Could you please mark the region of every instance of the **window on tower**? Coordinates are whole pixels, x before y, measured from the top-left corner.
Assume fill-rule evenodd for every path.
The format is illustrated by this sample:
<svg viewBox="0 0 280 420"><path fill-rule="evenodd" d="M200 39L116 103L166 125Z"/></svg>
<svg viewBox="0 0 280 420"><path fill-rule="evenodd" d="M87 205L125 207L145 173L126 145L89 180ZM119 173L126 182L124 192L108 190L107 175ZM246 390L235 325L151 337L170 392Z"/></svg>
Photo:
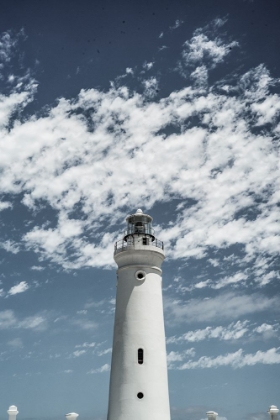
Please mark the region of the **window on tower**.
<svg viewBox="0 0 280 420"><path fill-rule="evenodd" d="M139 222L138 221L135 225L135 233L144 233L144 227L143 223Z"/></svg>
<svg viewBox="0 0 280 420"><path fill-rule="evenodd" d="M138 364L143 364L144 360L144 350L140 348L138 350Z"/></svg>

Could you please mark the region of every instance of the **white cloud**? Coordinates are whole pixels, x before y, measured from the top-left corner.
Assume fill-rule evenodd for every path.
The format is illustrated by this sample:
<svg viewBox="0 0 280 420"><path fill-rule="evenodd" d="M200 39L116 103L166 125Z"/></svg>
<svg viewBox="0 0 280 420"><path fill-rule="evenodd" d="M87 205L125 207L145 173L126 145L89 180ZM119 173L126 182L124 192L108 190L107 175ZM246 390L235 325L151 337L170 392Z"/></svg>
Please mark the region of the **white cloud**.
<svg viewBox="0 0 280 420"><path fill-rule="evenodd" d="M223 356L221 355L213 358L205 356L196 361L189 361L178 367L179 370L191 369L200 368L216 368L222 366L230 366L234 368L241 368L245 366L252 366L256 364L280 364L280 348L272 348L266 351L258 351L254 354L244 354L242 348L233 353L229 353Z"/></svg>
<svg viewBox="0 0 280 420"><path fill-rule="evenodd" d="M31 270L38 271L43 271L45 268L41 266L37 266L35 265L31 267Z"/></svg>
<svg viewBox="0 0 280 420"><path fill-rule="evenodd" d="M94 342L91 343L85 342L82 344L76 345L75 348L92 348L96 346L96 343Z"/></svg>
<svg viewBox="0 0 280 420"><path fill-rule="evenodd" d="M256 334L260 335L261 339L265 340L269 340L270 339L278 336L280 327L278 323L272 325L270 324L264 323L259 326L253 329L253 333L258 333Z"/></svg>
<svg viewBox="0 0 280 420"><path fill-rule="evenodd" d="M76 314L81 315L86 315L88 311L86 310L80 310L76 312L78 313Z"/></svg>
<svg viewBox="0 0 280 420"><path fill-rule="evenodd" d="M46 318L40 315L36 315L27 317L22 319L17 318L13 310L5 310L0 312L0 329L7 329L14 328L19 329L21 328L26 329L30 329L36 331L44 331L47 327L47 322Z"/></svg>
<svg viewBox="0 0 280 420"><path fill-rule="evenodd" d="M152 78L147 79L142 82L144 86L144 95L150 98L154 97L156 95L158 88L158 80L154 77L150 77Z"/></svg>
<svg viewBox="0 0 280 420"><path fill-rule="evenodd" d="M101 373L102 373L110 371L110 366L109 364L105 364L103 365L99 368L96 369L92 369L86 373L90 374Z"/></svg>
<svg viewBox="0 0 280 420"><path fill-rule="evenodd" d="M33 316L27 317L19 322L18 324L18 328L32 329L36 331L44 331L47 327L46 320L43 316L37 315L35 316Z"/></svg>
<svg viewBox="0 0 280 420"><path fill-rule="evenodd" d="M273 325L270 325L266 323L264 323L258 327L257 327L253 330L257 332L257 333L261 333L269 331L272 331L273 329Z"/></svg>
<svg viewBox="0 0 280 420"><path fill-rule="evenodd" d="M104 356L102 355L110 354L112 352L112 348L107 348L107 349L100 351L96 354L99 356Z"/></svg>
<svg viewBox="0 0 280 420"><path fill-rule="evenodd" d="M4 249L5 251L10 252L13 254L17 254L20 250L19 246L13 241L11 240L7 240L1 243L0 241L0 248Z"/></svg>
<svg viewBox="0 0 280 420"><path fill-rule="evenodd" d="M194 348L191 348L180 352L172 351L167 354L167 363L169 368L172 368L174 364L174 362L182 362L183 360L191 358L195 356L195 352Z"/></svg>
<svg viewBox="0 0 280 420"><path fill-rule="evenodd" d="M121 229L114 227L115 222L119 227L128 208L138 208L140 199L148 211L154 204L178 197L184 202L192 202L193 206L183 206L169 216L167 227L157 227L158 236L165 241L168 257L175 259L200 258L207 255L209 250L226 248L238 244L248 261L254 261L260 254L269 257L278 255L280 243L279 210L280 173L278 152L273 137L277 131L276 122L280 104L279 96L271 91L276 82L263 64L230 81L222 80L214 86L200 86L210 69L221 63L237 43L233 41L229 42L200 29L186 42L182 53L184 65L192 65L191 70L198 83L170 93L167 97L156 100L152 98L159 82L153 77L143 82L146 86L146 94L142 95L123 86L114 86L105 92L94 89L82 90L76 99L70 100L63 98L43 116L15 121L8 132L4 126L11 116L15 106L23 109L35 94L35 85L31 79L24 86L23 92L3 98L3 125L0 143L1 192L24 195L22 203L27 209L39 211L46 206L54 210L58 220L51 227L47 224L29 227L19 244L10 240L1 242L1 248L16 253L24 246L36 252L43 259L48 259L68 270L82 267L109 267L113 265L112 244L121 234ZM236 272L219 283L215 283L217 288L244 281ZM263 286L276 277L264 272L262 276ZM264 122L271 124L265 131L255 131ZM212 23L216 29L224 23L223 19ZM246 212L250 209L257 217L246 218ZM99 228L112 226L110 233ZM192 125L193 117L198 123ZM18 147L24 141L25 147Z"/></svg>
<svg viewBox="0 0 280 420"><path fill-rule="evenodd" d="M149 70L153 67L154 63L155 62L146 62L143 64L143 68L146 70Z"/></svg>
<svg viewBox="0 0 280 420"><path fill-rule="evenodd" d="M211 327L209 326L203 329L199 329L194 331L190 331L178 337L171 337L167 339L167 343L181 343L185 341L190 342L197 342L213 338L221 340L235 340L240 338L244 336L248 331L248 321L237 321L236 323L232 323L225 327L220 326L216 327Z"/></svg>
<svg viewBox="0 0 280 420"><path fill-rule="evenodd" d="M23 343L21 338L15 338L11 340L6 343L13 348L21 348L23 347Z"/></svg>
<svg viewBox="0 0 280 420"><path fill-rule="evenodd" d="M183 322L187 323L198 322L210 322L219 319L235 319L245 315L263 311L267 309L277 311L279 310L279 301L278 297L269 298L259 294L253 294L249 295L230 292L228 293L220 294L212 298L206 299L193 299L186 302L182 302L177 300L173 300L169 298L165 299L164 305L167 313L167 318L168 322Z"/></svg>
<svg viewBox="0 0 280 420"><path fill-rule="evenodd" d="M212 288L215 289L219 289L231 284L235 284L240 282L244 282L248 277L245 273L241 272L239 272L231 276L229 276L225 277L211 285Z"/></svg>
<svg viewBox="0 0 280 420"><path fill-rule="evenodd" d="M22 281L16 285L12 287L11 288L8 292L9 295L14 295L20 293L22 293L29 289L29 286L26 281Z"/></svg>
<svg viewBox="0 0 280 420"><path fill-rule="evenodd" d="M203 34L201 30L197 30L193 36L190 41L186 41L184 45L184 49L182 53L183 61L185 66L201 65L204 62L208 64L212 68L216 67L220 63L224 60L225 56L228 55L231 49L238 46L238 42L234 41L227 44L221 39L217 37L213 39L209 39L208 35Z"/></svg>
<svg viewBox="0 0 280 420"><path fill-rule="evenodd" d="M169 28L172 30L179 28L184 22L183 20L179 19L177 19L174 24L174 25Z"/></svg>
<svg viewBox="0 0 280 420"><path fill-rule="evenodd" d="M82 318L84 319L76 319L71 322L79 328L83 330L89 330L96 329L98 325L96 322L88 319Z"/></svg>
<svg viewBox="0 0 280 420"><path fill-rule="evenodd" d="M7 201L1 201L0 204L0 211L10 208L12 208L12 203Z"/></svg>
<svg viewBox="0 0 280 420"><path fill-rule="evenodd" d="M15 325L16 323L16 319L12 310L5 310L0 312L0 329L6 329L11 327Z"/></svg>
<svg viewBox="0 0 280 420"><path fill-rule="evenodd" d="M85 351L87 350L76 350L78 351L74 351L73 354L74 357L79 357L87 352Z"/></svg>

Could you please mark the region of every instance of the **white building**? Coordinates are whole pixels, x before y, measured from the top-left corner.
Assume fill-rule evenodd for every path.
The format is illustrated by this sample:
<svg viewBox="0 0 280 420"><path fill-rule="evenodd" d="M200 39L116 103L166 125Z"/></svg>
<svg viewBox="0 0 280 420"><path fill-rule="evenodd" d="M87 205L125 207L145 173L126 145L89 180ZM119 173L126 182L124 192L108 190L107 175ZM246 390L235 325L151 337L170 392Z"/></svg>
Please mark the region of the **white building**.
<svg viewBox="0 0 280 420"><path fill-rule="evenodd" d="M219 414L213 411L209 411L206 413L208 420L216 420L216 419L218 415Z"/></svg>
<svg viewBox="0 0 280 420"><path fill-rule="evenodd" d="M279 410L276 405L271 405L269 408L268 412L270 415L270 419L273 420L278 420L278 416Z"/></svg>
<svg viewBox="0 0 280 420"><path fill-rule="evenodd" d="M76 420L79 415L80 414L78 414L74 412L70 412L72 413L65 414L65 416L66 420Z"/></svg>
<svg viewBox="0 0 280 420"><path fill-rule="evenodd" d="M16 406L15 405L11 405L7 411L7 412L9 416L9 420L16 420L16 417L19 412L18 411Z"/></svg>
<svg viewBox="0 0 280 420"><path fill-rule="evenodd" d="M117 277L117 292L110 385L108 420L170 420L165 337L163 314L161 265L164 259L163 243L155 238L152 227L152 218L139 209L135 214L127 217L127 230L122 240L116 243L114 257L118 266Z"/></svg>

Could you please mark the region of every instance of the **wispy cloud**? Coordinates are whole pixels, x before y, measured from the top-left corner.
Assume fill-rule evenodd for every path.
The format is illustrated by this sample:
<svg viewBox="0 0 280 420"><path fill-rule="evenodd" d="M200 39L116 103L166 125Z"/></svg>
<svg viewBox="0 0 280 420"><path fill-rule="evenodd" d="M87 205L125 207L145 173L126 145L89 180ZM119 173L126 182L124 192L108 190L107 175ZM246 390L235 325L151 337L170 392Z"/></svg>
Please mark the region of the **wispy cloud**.
<svg viewBox="0 0 280 420"><path fill-rule="evenodd" d="M41 266L37 266L35 265L31 267L31 270L38 271L43 271L45 268Z"/></svg>
<svg viewBox="0 0 280 420"><path fill-rule="evenodd" d="M102 373L110 371L110 366L109 364L105 364L101 366L102 367L96 369L92 369L87 372L89 374Z"/></svg>
<svg viewBox="0 0 280 420"><path fill-rule="evenodd" d="M73 352L72 356L75 357L80 357L80 356L85 354L86 352L86 350L77 350Z"/></svg>
<svg viewBox="0 0 280 420"><path fill-rule="evenodd" d="M260 339L263 340L267 340L277 336L280 327L278 323L272 324L263 323L257 327L247 320L243 321L237 321L236 323L232 323L227 326L216 326L214 327L208 326L202 329L192 330L178 336L173 336L166 339L167 344L182 344L186 342L194 343L195 342L199 342L204 340L215 339L223 341L235 341L239 339L244 338L251 341Z"/></svg>
<svg viewBox="0 0 280 420"><path fill-rule="evenodd" d="M18 349L23 347L23 343L21 338L15 338L11 340L6 343L11 347L15 349Z"/></svg>
<svg viewBox="0 0 280 420"><path fill-rule="evenodd" d="M104 356L102 355L110 354L112 352L112 348L107 348L107 349L100 351L96 354L99 356Z"/></svg>
<svg viewBox="0 0 280 420"><path fill-rule="evenodd" d="M0 248L4 249L5 251L10 252L13 254L17 254L20 250L20 248L18 244L17 244L12 240L7 240L3 242L0 242Z"/></svg>
<svg viewBox="0 0 280 420"><path fill-rule="evenodd" d="M199 329L194 331L190 331L178 337L171 337L166 340L168 344L172 343L189 342L197 342L213 338L221 340L235 340L240 338L244 336L248 332L248 328L247 328L249 321L237 321L236 323L232 323L225 327L221 326L215 327L211 327L209 326L203 329Z"/></svg>
<svg viewBox="0 0 280 420"><path fill-rule="evenodd" d="M96 346L96 343L94 342L91 343L85 342L83 344L79 344L74 347L77 348L92 348Z"/></svg>
<svg viewBox="0 0 280 420"><path fill-rule="evenodd" d="M223 366L229 366L235 368L241 368L247 366L252 366L256 364L280 364L280 348L272 348L266 351L258 351L253 354L244 354L243 350L241 349L233 353L229 353L225 355L221 355L213 358L204 356L200 358L196 361L189 361L178 367L179 370L191 369L202 368L215 368Z"/></svg>
<svg viewBox="0 0 280 420"><path fill-rule="evenodd" d="M76 319L72 320L72 324L83 330L92 330L97 328L98 326L98 325L95 321L88 319L82 318L84 319Z"/></svg>
<svg viewBox="0 0 280 420"><path fill-rule="evenodd" d="M191 348L180 352L176 351L172 351L167 354L167 358L168 368L173 368L174 364L174 362L181 362L186 359L189 359L195 356L195 349L193 348Z"/></svg>
<svg viewBox="0 0 280 420"><path fill-rule="evenodd" d="M10 310L5 310L0 312L0 329L9 329L11 328L16 329L21 328L26 329L30 329L36 331L44 331L47 327L47 318L41 315L37 315L26 317L21 319L16 317L14 311Z"/></svg>
<svg viewBox="0 0 280 420"><path fill-rule="evenodd" d="M179 19L177 19L172 27L171 25L170 28L172 30L174 30L180 27L184 22L183 20Z"/></svg>
<svg viewBox="0 0 280 420"><path fill-rule="evenodd" d="M8 295L13 295L17 294L22 293L29 289L30 286L28 285L26 281L21 281L21 282L17 284L14 286L12 286L8 292Z"/></svg>
<svg viewBox="0 0 280 420"><path fill-rule="evenodd" d="M259 294L253 294L249 295L230 292L218 295L212 298L204 299L194 299L184 302L167 298L165 301L165 310L169 315L168 319L173 321L171 322L185 322L189 323L196 322L207 322L220 319L235 319L245 315L268 310L278 311L279 303L279 297L275 297L269 298Z"/></svg>

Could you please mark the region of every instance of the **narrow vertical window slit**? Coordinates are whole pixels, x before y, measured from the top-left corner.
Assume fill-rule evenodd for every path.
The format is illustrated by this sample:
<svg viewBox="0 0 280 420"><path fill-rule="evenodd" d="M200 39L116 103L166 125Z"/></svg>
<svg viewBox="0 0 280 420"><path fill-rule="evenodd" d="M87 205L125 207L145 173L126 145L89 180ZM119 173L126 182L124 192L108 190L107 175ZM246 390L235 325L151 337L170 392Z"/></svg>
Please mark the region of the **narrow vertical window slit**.
<svg viewBox="0 0 280 420"><path fill-rule="evenodd" d="M144 350L140 348L138 350L138 364L143 364L144 360Z"/></svg>

